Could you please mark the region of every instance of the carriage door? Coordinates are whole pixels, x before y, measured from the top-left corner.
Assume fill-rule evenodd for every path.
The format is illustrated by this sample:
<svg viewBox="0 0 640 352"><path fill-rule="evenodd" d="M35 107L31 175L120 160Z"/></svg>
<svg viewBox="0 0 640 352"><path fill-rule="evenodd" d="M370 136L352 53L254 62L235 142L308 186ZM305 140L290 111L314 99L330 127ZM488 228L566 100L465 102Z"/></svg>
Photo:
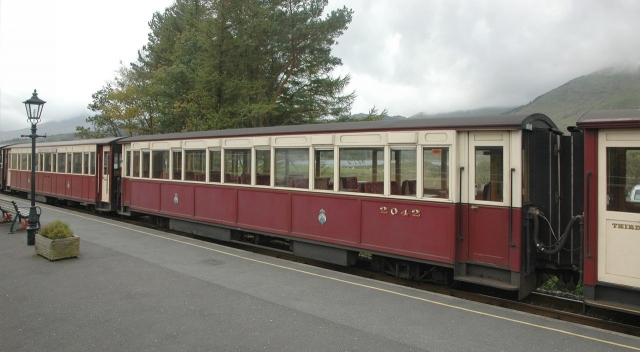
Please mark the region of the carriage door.
<svg viewBox="0 0 640 352"><path fill-rule="evenodd" d="M509 180L507 170L509 170L509 132L474 132L469 134L469 230L468 253L470 262L503 266L508 266L509 242Z"/></svg>
<svg viewBox="0 0 640 352"><path fill-rule="evenodd" d="M616 284L631 287L640 287L640 257L637 252L640 247L640 142L637 131L600 131L599 136L598 149L598 251L598 282Z"/></svg>
<svg viewBox="0 0 640 352"><path fill-rule="evenodd" d="M109 177L110 153L110 146L104 146L102 152L101 175L101 198L102 202L110 203L110 181Z"/></svg>

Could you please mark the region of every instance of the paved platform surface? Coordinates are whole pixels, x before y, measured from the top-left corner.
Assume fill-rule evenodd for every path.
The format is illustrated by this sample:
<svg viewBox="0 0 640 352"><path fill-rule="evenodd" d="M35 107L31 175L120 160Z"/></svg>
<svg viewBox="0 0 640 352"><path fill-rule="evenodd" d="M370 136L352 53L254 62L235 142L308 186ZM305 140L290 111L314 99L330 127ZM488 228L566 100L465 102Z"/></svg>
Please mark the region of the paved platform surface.
<svg viewBox="0 0 640 352"><path fill-rule="evenodd" d="M640 351L640 338L595 329L374 281L280 260L204 242L62 210L39 204L42 208L42 225L56 219L69 222L77 235L81 237L81 253L79 258L52 262L36 255L33 246L27 246L25 229L8 235L9 224L0 224L0 351L582 351Z"/></svg>

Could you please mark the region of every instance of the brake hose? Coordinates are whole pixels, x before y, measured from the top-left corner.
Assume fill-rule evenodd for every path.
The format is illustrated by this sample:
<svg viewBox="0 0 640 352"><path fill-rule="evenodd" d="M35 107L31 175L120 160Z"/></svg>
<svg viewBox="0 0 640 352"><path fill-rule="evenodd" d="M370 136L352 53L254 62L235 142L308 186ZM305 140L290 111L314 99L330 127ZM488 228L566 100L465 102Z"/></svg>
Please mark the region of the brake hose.
<svg viewBox="0 0 640 352"><path fill-rule="evenodd" d="M537 251L546 254L551 255L556 254L563 248L567 241L572 228L577 220L581 225L583 221L583 216L579 215L573 216L569 222L564 232L554 246L546 247L543 245L539 239L539 218L540 216L544 217L544 214L537 209L533 208L528 211L532 216L533 222L533 226L534 240L536 247Z"/></svg>

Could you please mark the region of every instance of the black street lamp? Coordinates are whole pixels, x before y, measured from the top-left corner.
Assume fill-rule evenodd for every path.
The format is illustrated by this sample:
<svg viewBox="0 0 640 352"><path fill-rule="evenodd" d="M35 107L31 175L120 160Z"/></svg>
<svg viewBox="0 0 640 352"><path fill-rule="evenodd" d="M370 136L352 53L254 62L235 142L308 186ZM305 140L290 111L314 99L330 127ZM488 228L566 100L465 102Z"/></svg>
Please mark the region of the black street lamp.
<svg viewBox="0 0 640 352"><path fill-rule="evenodd" d="M36 126L40 119L43 107L46 102L38 98L38 95L35 88L32 97L24 102L29 122L31 123L31 135L24 135L21 137L29 137L32 139L31 158L31 204L28 218L27 239L27 245L35 245L35 235L40 214L37 213L35 203L35 182L36 176L35 172L37 163L36 156L36 138L41 137L36 134Z"/></svg>

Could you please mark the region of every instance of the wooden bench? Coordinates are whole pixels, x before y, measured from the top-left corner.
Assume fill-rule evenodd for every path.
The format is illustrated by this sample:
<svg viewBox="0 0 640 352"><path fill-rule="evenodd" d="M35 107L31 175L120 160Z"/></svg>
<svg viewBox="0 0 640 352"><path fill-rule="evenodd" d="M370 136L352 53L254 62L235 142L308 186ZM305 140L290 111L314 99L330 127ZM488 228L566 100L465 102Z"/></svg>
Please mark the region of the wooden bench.
<svg viewBox="0 0 640 352"><path fill-rule="evenodd" d="M19 207L15 201L11 201L4 199L0 199L0 207L2 210L3 220L9 221L12 220L9 234L14 233L14 227L16 222L22 223L22 228L26 228L24 220L28 220L29 213L30 211L30 207ZM39 217L41 211L40 207L36 207L36 211L38 215L38 219L37 228L40 228L40 224ZM11 214L11 208L13 208L14 215Z"/></svg>
<svg viewBox="0 0 640 352"><path fill-rule="evenodd" d="M12 220L11 209L13 208L11 202L5 199L0 198L0 214L2 217L2 222L8 222Z"/></svg>

